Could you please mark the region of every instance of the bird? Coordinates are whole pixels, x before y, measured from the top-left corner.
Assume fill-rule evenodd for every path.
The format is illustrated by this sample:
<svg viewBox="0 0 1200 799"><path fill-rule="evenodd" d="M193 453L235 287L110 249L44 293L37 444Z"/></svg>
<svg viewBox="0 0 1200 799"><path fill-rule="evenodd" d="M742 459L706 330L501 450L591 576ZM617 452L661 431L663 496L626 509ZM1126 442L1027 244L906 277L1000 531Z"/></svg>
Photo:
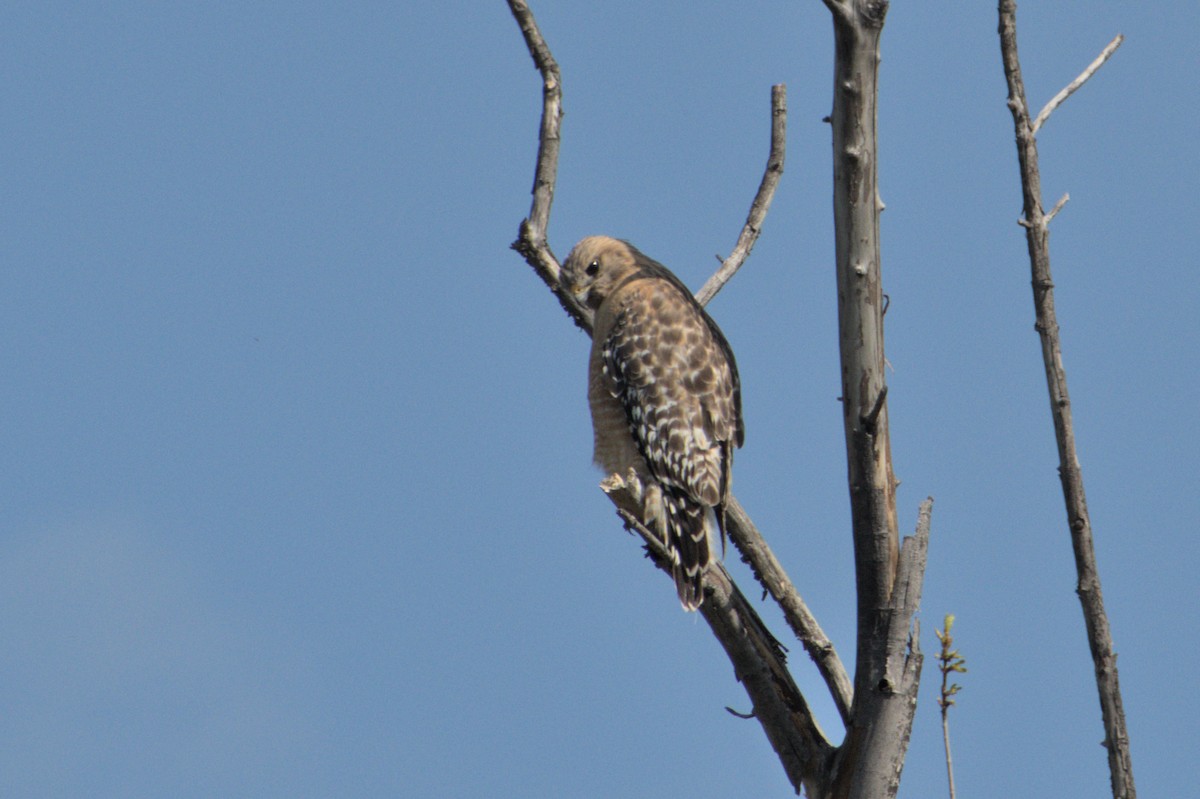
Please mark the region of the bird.
<svg viewBox="0 0 1200 799"><path fill-rule="evenodd" d="M658 536L667 551L679 600L686 611L694 611L703 603L702 579L713 558L715 532L719 532L723 551L734 449L745 442L740 381L733 352L722 331L676 275L628 242L606 236L589 236L575 244L563 265L562 283L594 313L593 338L589 359L587 393L594 433L594 461L605 473L634 482L635 496L641 497L643 524Z"/></svg>

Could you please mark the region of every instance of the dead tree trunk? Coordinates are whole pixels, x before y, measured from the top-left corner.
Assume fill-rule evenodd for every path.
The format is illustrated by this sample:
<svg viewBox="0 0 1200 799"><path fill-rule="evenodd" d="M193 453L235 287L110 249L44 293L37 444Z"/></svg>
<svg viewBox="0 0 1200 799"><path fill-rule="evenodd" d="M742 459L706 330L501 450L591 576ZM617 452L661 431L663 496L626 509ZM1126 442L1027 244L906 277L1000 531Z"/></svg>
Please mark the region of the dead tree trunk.
<svg viewBox="0 0 1200 799"><path fill-rule="evenodd" d="M879 216L882 209L877 182L877 86L880 40L888 3L868 0L825 0L833 16L835 39L834 95L831 117L834 167L834 207L843 419L846 443L857 584L857 637L853 719L835 761L832 786L833 797L890 797L896 794L913 720L922 661L917 637L911 629L914 581L919 596L920 577L911 570L923 571L925 553L920 541L909 542L898 560L898 528L888 420L883 327L885 307L881 278Z"/></svg>

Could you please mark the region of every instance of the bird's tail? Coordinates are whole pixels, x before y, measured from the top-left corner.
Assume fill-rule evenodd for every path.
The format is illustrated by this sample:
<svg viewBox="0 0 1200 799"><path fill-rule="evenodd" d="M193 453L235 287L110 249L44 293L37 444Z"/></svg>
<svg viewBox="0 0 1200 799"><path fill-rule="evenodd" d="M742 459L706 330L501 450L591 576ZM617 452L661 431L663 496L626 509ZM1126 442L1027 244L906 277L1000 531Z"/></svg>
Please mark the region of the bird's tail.
<svg viewBox="0 0 1200 799"><path fill-rule="evenodd" d="M666 489L663 493L663 502L666 518L666 545L672 559L672 572L681 604L686 611L695 611L703 602L702 579L711 559L709 531L709 508L692 500L683 494Z"/></svg>

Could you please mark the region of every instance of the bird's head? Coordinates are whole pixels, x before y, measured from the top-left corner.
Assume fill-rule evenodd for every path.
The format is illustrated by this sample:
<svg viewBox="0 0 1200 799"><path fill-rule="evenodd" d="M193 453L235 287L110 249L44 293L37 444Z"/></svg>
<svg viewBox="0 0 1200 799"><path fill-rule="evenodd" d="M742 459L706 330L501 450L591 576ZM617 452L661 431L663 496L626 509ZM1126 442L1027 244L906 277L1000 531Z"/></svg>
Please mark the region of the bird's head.
<svg viewBox="0 0 1200 799"><path fill-rule="evenodd" d="M568 290L593 310L598 309L604 300L625 277L638 270L638 253L632 246L623 241L605 236L590 236L579 241L571 251L563 265L562 281Z"/></svg>

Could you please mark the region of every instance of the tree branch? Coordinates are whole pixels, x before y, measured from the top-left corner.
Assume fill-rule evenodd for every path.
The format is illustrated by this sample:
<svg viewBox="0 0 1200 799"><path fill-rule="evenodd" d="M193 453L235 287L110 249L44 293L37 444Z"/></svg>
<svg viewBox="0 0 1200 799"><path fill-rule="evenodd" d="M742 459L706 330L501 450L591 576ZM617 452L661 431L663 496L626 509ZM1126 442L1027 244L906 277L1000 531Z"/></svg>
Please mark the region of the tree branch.
<svg viewBox="0 0 1200 799"><path fill-rule="evenodd" d="M547 244L547 231L556 182L562 113L561 75L557 64L537 25L532 13L525 0L508 0L508 5L522 32L526 45L543 80L543 103L536 168L532 192L533 198L529 216L520 223L518 239L509 246L520 253L551 290L575 324L590 334L592 327L592 312L570 292L563 287L560 279L561 267Z"/></svg>
<svg viewBox="0 0 1200 799"><path fill-rule="evenodd" d="M849 726L852 712L853 689L846 671L836 651L770 548L735 497L730 496L726 509L728 534L745 562L750 568L759 582L780 607L789 626L817 667L829 690L844 725Z"/></svg>
<svg viewBox="0 0 1200 799"><path fill-rule="evenodd" d="M748 600L737 587L722 564L717 561L706 571L704 577L704 600L699 609L732 663L736 677L744 687L753 704L752 716L758 720L798 794L804 787L809 797L821 797L820 776L826 773L834 750L823 734L804 698L788 671L784 649L769 631ZM628 484L620 481L605 481L602 487L616 506L618 514L628 528L642 537L651 561L667 575L671 574L670 557L658 537L639 521L640 502Z"/></svg>
<svg viewBox="0 0 1200 799"><path fill-rule="evenodd" d="M1113 799L1136 799L1128 737L1110 628L1104 606L1081 470L1076 451L1072 417L1054 302L1048 243L1048 218L1042 210L1035 122L1031 123L1019 61L1016 36L1016 8L1013 0L999 0L999 33L1003 64L1009 92L1008 105L1013 115L1023 196L1024 225L1031 268L1036 327L1039 334L1060 463L1059 469L1077 571L1077 593L1081 601L1101 706ZM1076 82L1081 83L1108 57L1103 54ZM1108 55L1120 42L1120 36L1105 50ZM1049 115L1045 108L1039 118Z"/></svg>
<svg viewBox="0 0 1200 799"><path fill-rule="evenodd" d="M1064 193L1064 194L1045 217L1045 223L1048 225L1070 199L1069 193Z"/></svg>
<svg viewBox="0 0 1200 799"><path fill-rule="evenodd" d="M778 84L772 87L771 102L772 118L770 147L767 165L747 218L734 249L724 261L721 266L695 295L700 305L705 306L736 273L750 253L758 237L784 169L786 146L786 85Z"/></svg>
<svg viewBox="0 0 1200 799"><path fill-rule="evenodd" d="M736 498L731 496L727 508L730 538L763 587L781 608L787 622L824 679L844 724L849 724L853 692L849 678L836 651L769 547ZM772 113L771 140L766 168L735 248L695 296L700 305L706 305L739 270L749 255L759 235L784 169L786 149L786 86L779 84L772 87L771 105Z"/></svg>
<svg viewBox="0 0 1200 799"><path fill-rule="evenodd" d="M1057 107L1061 105L1067 98L1081 87L1115 52L1124 40L1123 34L1118 34L1102 51L1098 57L1077 77L1049 101L1042 109L1032 123L1031 132L1035 135Z"/></svg>

